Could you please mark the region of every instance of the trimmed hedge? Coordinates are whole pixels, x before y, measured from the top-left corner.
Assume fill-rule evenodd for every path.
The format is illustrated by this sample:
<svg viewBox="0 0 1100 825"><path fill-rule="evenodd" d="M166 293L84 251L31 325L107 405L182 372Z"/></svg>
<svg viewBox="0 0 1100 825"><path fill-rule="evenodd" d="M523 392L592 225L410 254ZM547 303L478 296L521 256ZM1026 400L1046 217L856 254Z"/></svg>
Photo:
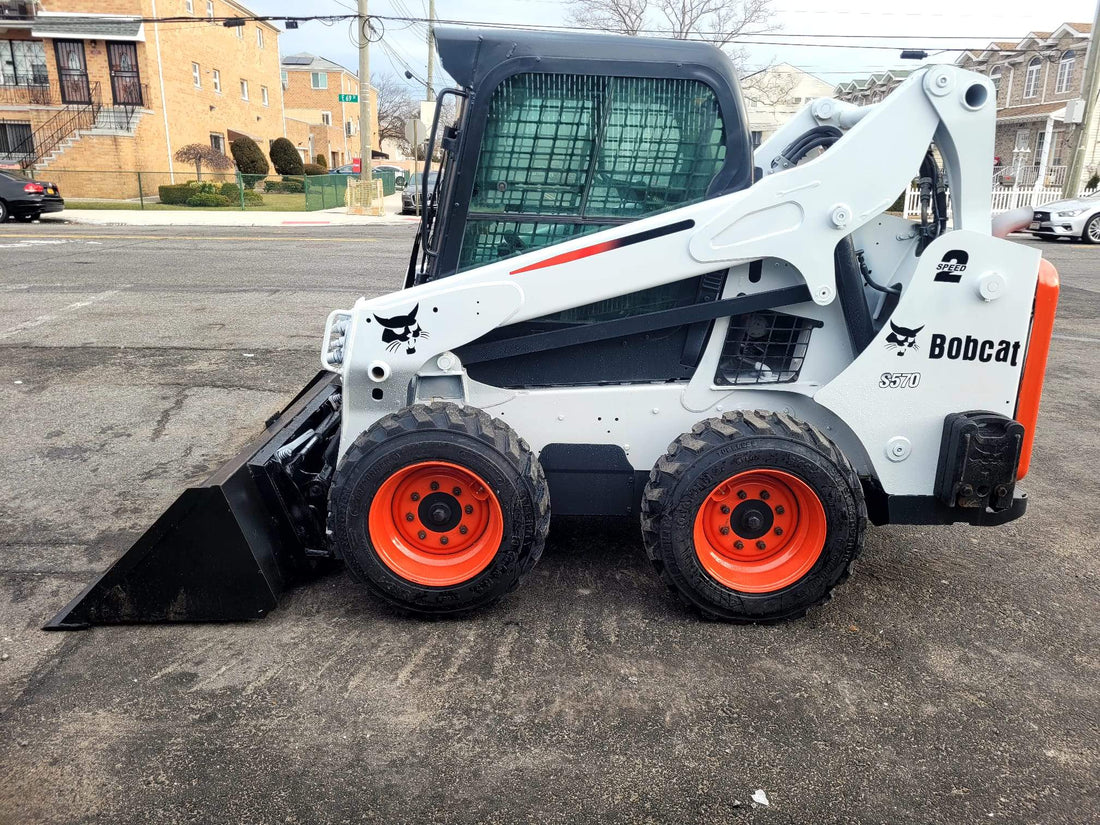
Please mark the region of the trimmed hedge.
<svg viewBox="0 0 1100 825"><path fill-rule="evenodd" d="M303 175L303 161L298 151L289 139L282 137L276 139L272 144L269 150L270 159L277 173L281 175Z"/></svg>
<svg viewBox="0 0 1100 825"><path fill-rule="evenodd" d="M201 193L190 196L186 201L186 206L197 207L210 207L229 206L230 202L228 198L223 195L206 193Z"/></svg>
<svg viewBox="0 0 1100 825"><path fill-rule="evenodd" d="M231 153L238 169L245 175L265 175L269 173L270 166L260 147L250 138L242 136L230 144ZM251 188L246 182L246 188Z"/></svg>
<svg viewBox="0 0 1100 825"><path fill-rule="evenodd" d="M178 184L174 185L163 185L158 187L160 202L164 204L170 204L181 205L185 203L187 199L194 194L193 190L189 184Z"/></svg>
<svg viewBox="0 0 1100 825"><path fill-rule="evenodd" d="M236 184L230 183L224 183L221 187L220 194L228 199L232 205L239 205L241 200L241 190ZM246 206L263 205L263 199L259 193L249 189L245 189L244 194L244 202Z"/></svg>
<svg viewBox="0 0 1100 825"><path fill-rule="evenodd" d="M305 192L303 180L290 178L290 179L285 178L281 181L267 181L264 188L266 193L300 194Z"/></svg>
<svg viewBox="0 0 1100 825"><path fill-rule="evenodd" d="M327 174L327 169L317 164L304 164L304 174L307 176L318 176Z"/></svg>

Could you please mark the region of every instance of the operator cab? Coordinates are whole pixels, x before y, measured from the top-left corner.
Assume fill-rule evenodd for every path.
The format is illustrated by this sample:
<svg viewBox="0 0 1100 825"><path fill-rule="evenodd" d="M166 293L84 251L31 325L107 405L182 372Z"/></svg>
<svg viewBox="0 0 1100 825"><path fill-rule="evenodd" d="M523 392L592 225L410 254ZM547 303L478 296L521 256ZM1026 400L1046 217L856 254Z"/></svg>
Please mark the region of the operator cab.
<svg viewBox="0 0 1100 825"><path fill-rule="evenodd" d="M752 149L734 67L723 52L705 43L632 37L438 27L435 32L441 62L460 87L441 92L437 112L459 102L456 125L433 130L433 149L443 149L437 188L424 199L428 205L410 266L406 285L426 282L663 211L748 187L753 180Z"/></svg>

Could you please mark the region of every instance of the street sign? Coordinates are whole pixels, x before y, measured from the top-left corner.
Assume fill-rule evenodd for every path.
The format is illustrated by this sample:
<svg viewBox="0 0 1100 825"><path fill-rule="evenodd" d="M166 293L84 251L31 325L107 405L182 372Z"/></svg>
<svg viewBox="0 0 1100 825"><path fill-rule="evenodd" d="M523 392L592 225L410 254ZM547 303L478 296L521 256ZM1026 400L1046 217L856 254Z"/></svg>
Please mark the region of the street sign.
<svg viewBox="0 0 1100 825"><path fill-rule="evenodd" d="M338 94L338 102L346 102L355 103L359 102L359 96L356 94Z"/></svg>
<svg viewBox="0 0 1100 825"><path fill-rule="evenodd" d="M352 170L354 174L360 174L362 171L362 159L359 157L354 157L352 160Z"/></svg>
<svg viewBox="0 0 1100 825"><path fill-rule="evenodd" d="M421 121L414 118L410 118L405 123L405 139L413 146L417 146L427 138L428 127Z"/></svg>
<svg viewBox="0 0 1100 825"><path fill-rule="evenodd" d="M432 124L434 120L436 105L436 101L422 101L420 104L420 119L423 124ZM424 131L427 132L427 125Z"/></svg>

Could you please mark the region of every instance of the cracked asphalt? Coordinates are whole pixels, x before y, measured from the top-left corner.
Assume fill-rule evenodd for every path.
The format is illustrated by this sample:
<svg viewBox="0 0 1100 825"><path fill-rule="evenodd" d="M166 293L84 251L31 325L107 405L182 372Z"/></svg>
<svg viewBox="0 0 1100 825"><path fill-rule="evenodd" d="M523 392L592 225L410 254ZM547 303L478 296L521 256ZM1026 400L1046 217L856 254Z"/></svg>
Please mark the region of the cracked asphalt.
<svg viewBox="0 0 1100 825"><path fill-rule="evenodd" d="M127 548L188 483L200 480L231 455L316 372L320 329L329 310L398 287L412 237L411 229L146 230L10 224L0 228L0 701L0 823L573 823L577 822L978 823L1091 823L1100 818L1098 787L1098 553L1097 410L1100 403L1100 250L1065 244L1041 245L1062 274L1062 293L1025 518L1000 528L894 527L871 529L863 558L833 602L797 622L768 628L701 623L678 608L649 569L634 523L555 521L544 558L528 582L494 609L458 623L398 619L339 572L292 592L271 616L252 624L98 628L78 633L44 633L39 627Z"/></svg>

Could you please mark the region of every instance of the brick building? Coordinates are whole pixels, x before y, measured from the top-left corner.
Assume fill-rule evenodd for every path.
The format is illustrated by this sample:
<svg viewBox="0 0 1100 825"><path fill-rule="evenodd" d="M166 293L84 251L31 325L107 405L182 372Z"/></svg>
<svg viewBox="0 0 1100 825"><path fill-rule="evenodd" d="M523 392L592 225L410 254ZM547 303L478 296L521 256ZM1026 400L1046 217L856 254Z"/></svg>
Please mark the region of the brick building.
<svg viewBox="0 0 1100 825"><path fill-rule="evenodd" d="M1091 24L1063 23L1054 30L1030 32L1022 40L992 42L984 50L961 53L956 63L962 67L988 75L997 87L997 129L995 149L995 174L999 181L1025 186L1040 185L1063 187L1076 132L1080 127L1083 104L1074 102L1083 99L1084 68L1091 35Z"/></svg>
<svg viewBox="0 0 1100 825"><path fill-rule="evenodd" d="M868 105L879 102L900 85L912 70L890 70L873 74L866 78L860 79L855 79L838 84L834 91L834 97L859 105Z"/></svg>
<svg viewBox="0 0 1100 825"><path fill-rule="evenodd" d="M990 42L985 49L964 52L955 60L958 66L990 76L997 89L997 124L992 174L996 182L1021 186L1064 187L1073 144L1081 122L1085 61L1091 37L1091 24L1063 23L1052 31L1034 31L1017 41ZM879 102L912 72L892 70L837 85L835 96L862 105ZM1100 166L1100 146L1095 134L1085 140L1085 180Z"/></svg>
<svg viewBox="0 0 1100 825"><path fill-rule="evenodd" d="M818 98L832 96L832 87L828 82L789 64L781 63L755 75L744 83L742 93L747 112L752 146L756 148L790 120L807 104Z"/></svg>
<svg viewBox="0 0 1100 825"><path fill-rule="evenodd" d="M185 144L204 143L228 152L228 143L240 135L252 136L262 146L285 134L277 28L265 22L248 21L234 29L203 19L253 15L246 7L227 0L0 0L0 164L29 166L38 177L77 182L76 170L101 171L101 176L79 176L80 195L100 197L135 197L134 175L118 175L117 169L166 173L150 185L194 178L194 169L175 161L172 154ZM196 24L144 23L142 18L195 17ZM74 187L62 183L63 192Z"/></svg>
<svg viewBox="0 0 1100 825"><path fill-rule="evenodd" d="M341 96L358 96L360 87L356 74L334 62L308 53L283 56L281 65L287 136L297 147L304 160L313 161L317 155L323 155L331 169L349 163L359 155L360 135L359 103L347 100L339 100ZM378 127L375 121L371 127L372 156L379 156ZM377 112L377 92L371 87L370 111Z"/></svg>

